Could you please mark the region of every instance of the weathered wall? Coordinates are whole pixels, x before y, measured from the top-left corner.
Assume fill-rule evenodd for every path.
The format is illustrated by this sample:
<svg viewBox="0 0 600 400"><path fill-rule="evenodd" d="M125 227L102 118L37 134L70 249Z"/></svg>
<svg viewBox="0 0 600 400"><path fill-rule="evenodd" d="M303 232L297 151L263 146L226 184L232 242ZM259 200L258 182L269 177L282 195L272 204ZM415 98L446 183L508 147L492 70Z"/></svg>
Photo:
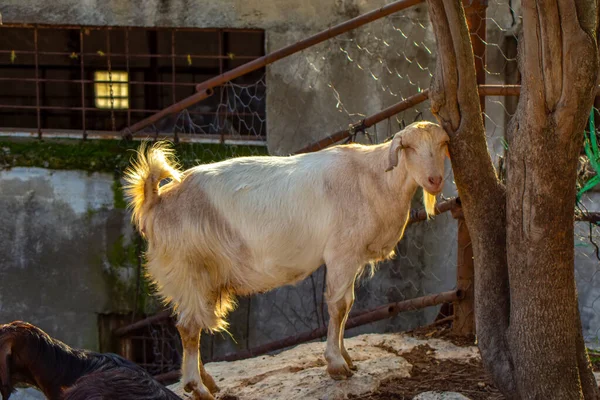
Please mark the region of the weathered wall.
<svg viewBox="0 0 600 400"><path fill-rule="evenodd" d="M0 236L0 324L19 319L33 323L72 346L94 349L98 348L97 313L129 311L133 301L131 289L136 270L128 263L127 256L131 243L132 231L125 211L114 207L114 183L112 175L99 173L88 174L82 171L55 171L38 168L16 168L8 170L0 170Z"/></svg>
<svg viewBox="0 0 600 400"><path fill-rule="evenodd" d="M589 344L596 348L600 348L600 254L596 246L600 246L598 239L600 231L598 227L590 227L589 223L583 222L577 222L575 225L575 276L579 299L579 308L582 320L583 333L584 337ZM600 212L600 193L596 191L586 193L583 197L582 201L585 209L591 212Z"/></svg>

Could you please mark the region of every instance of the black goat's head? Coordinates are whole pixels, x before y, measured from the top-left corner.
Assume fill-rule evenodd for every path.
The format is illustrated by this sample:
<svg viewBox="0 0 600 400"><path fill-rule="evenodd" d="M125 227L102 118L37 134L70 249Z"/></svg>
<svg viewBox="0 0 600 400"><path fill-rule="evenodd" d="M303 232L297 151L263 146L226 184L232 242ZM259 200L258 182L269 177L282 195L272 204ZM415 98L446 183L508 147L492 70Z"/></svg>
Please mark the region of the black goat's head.
<svg viewBox="0 0 600 400"><path fill-rule="evenodd" d="M11 362L13 342L12 336L8 332L9 330L6 325L0 325L0 393L3 400L8 400L14 389L11 380Z"/></svg>
<svg viewBox="0 0 600 400"><path fill-rule="evenodd" d="M0 393L3 400L8 400L11 395L14 391L16 385L21 383L30 385L33 381L28 371L24 370L22 365L18 365L15 357L19 350L23 348L29 338L35 337L41 334L46 334L38 328L28 323L20 321L15 321L7 324L0 324ZM23 360L22 355L27 359L28 354L19 354L19 358Z"/></svg>

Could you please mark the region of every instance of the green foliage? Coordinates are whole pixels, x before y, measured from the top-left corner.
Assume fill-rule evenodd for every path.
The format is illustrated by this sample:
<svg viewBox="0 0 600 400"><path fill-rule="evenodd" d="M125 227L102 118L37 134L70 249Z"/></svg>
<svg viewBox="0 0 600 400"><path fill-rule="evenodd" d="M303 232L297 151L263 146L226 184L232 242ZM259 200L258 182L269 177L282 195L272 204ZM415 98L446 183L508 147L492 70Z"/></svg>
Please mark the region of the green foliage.
<svg viewBox="0 0 600 400"><path fill-rule="evenodd" d="M595 187L600 181L600 153L597 142L594 115L594 109L592 108L589 119L589 131L584 131L584 135L585 139L584 144L584 149L589 162L596 174L592 177L578 190L577 197L577 201L578 203L585 192Z"/></svg>
<svg viewBox="0 0 600 400"><path fill-rule="evenodd" d="M138 258L134 242L125 245L125 239L124 235L120 235L110 248L107 253L107 258L109 263L111 267L117 269L119 268L135 266Z"/></svg>
<svg viewBox="0 0 600 400"><path fill-rule="evenodd" d="M70 140L0 139L0 167L38 167L63 170L83 170L91 172L109 172L120 173L124 171L135 154L135 150L141 142L134 142L110 140L102 140L86 141L74 139ZM185 169L199 164L220 161L224 159L239 156L266 155L266 147L211 144L189 144L183 143L175 146L180 162Z"/></svg>
<svg viewBox="0 0 600 400"><path fill-rule="evenodd" d="M138 301L138 306L144 304L146 297L152 295L148 292L142 291L135 293L135 284L129 275L134 272L138 263L138 257L135 243L126 243L124 235L120 235L109 248L106 253L106 271L108 275L108 280L112 292L111 294L112 310L127 311L133 308L133 302L132 295L138 295L142 302Z"/></svg>

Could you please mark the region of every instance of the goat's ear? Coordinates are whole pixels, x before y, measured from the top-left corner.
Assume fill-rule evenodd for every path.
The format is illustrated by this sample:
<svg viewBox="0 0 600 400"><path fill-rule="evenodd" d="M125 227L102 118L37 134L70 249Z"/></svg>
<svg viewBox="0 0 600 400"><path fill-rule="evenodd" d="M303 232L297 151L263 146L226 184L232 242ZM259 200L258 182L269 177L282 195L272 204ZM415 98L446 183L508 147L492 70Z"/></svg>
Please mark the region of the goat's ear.
<svg viewBox="0 0 600 400"><path fill-rule="evenodd" d="M3 400L8 400L10 396L13 389L11 382L10 363L11 359L12 345L9 343L4 343L0 348L0 392Z"/></svg>
<svg viewBox="0 0 600 400"><path fill-rule="evenodd" d="M390 146L388 158L389 158L388 165L387 169L384 171L388 172L392 170L398 165L398 152L403 148L402 141L402 135L399 133L394 136Z"/></svg>

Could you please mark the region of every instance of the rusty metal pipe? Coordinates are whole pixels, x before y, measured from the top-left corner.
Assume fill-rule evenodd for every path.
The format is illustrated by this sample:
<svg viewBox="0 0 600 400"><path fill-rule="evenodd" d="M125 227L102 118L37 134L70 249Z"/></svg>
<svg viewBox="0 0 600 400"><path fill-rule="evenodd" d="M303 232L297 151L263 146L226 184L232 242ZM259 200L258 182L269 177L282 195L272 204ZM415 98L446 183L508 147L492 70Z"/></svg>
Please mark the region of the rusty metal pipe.
<svg viewBox="0 0 600 400"><path fill-rule="evenodd" d="M422 2L422 0L399 0L395 2L352 19L309 37L303 40L275 51L269 54L249 62L197 85L196 90L200 93L206 93L216 87L248 73L257 70L283 58L298 52L336 36L396 12L407 8ZM178 112L206 98L201 95L196 94L170 106L166 109L155 115L138 122L125 130L126 135L130 136L134 133L157 121L159 119L171 113Z"/></svg>
<svg viewBox="0 0 600 400"><path fill-rule="evenodd" d="M122 337L155 323L165 321L171 318L173 314L171 310L165 310L158 313L151 317L146 318L135 323L119 328L114 331L114 335L117 337Z"/></svg>
<svg viewBox="0 0 600 400"><path fill-rule="evenodd" d="M217 86L250 72L260 69L267 65L312 46L351 30L422 2L422 0L399 0L385 6L362 15L347 21L288 46L282 48L227 72L197 85L197 90L199 91Z"/></svg>
<svg viewBox="0 0 600 400"><path fill-rule="evenodd" d="M346 324L346 329L352 328L392 317L403 311L414 310L445 303L449 303L461 298L464 294L459 290L455 290L394 303L382 306L372 310L361 313L349 319ZM249 358L264 354L320 338L326 336L327 332L327 327L322 327L312 331L273 342L212 360L211 362L232 361ZM181 376L180 371L172 371L154 376L154 378L161 382L176 380Z"/></svg>
<svg viewBox="0 0 600 400"><path fill-rule="evenodd" d="M134 133L158 121L164 117L174 113L180 112L180 111L213 95L213 89L211 88L199 92L181 101L176 103L149 117L125 129L121 134L125 137L130 137Z"/></svg>
<svg viewBox="0 0 600 400"><path fill-rule="evenodd" d="M356 125L354 125L352 130L369 128L377 123L382 121L407 109L412 107L428 99L428 90L423 91L385 109L378 113L366 118ZM322 149L343 139L348 138L352 134L351 129L347 129L335 133L309 145L295 152L295 154L314 152Z"/></svg>
<svg viewBox="0 0 600 400"><path fill-rule="evenodd" d="M479 85L479 94L482 96L518 96L520 93L521 85Z"/></svg>
<svg viewBox="0 0 600 400"><path fill-rule="evenodd" d="M461 205L460 198L456 197L442 202L437 203L435 207L435 216L452 210ZM410 212L408 224L411 224L422 221L427 220L427 214L424 208L419 209L412 209Z"/></svg>
<svg viewBox="0 0 600 400"><path fill-rule="evenodd" d="M363 129L368 128L382 121L407 109L415 106L428 99L428 89L424 91L412 96L365 119L354 127L354 129L359 128ZM311 144L297 151L295 154L298 154L317 151L347 138L352 134L350 129L346 129L335 133L325 138ZM480 96L518 96L520 92L520 85L479 85L478 87Z"/></svg>
<svg viewBox="0 0 600 400"><path fill-rule="evenodd" d="M575 215L575 221L578 222L585 222L596 223L596 224L600 223L600 212L588 212L584 213Z"/></svg>

